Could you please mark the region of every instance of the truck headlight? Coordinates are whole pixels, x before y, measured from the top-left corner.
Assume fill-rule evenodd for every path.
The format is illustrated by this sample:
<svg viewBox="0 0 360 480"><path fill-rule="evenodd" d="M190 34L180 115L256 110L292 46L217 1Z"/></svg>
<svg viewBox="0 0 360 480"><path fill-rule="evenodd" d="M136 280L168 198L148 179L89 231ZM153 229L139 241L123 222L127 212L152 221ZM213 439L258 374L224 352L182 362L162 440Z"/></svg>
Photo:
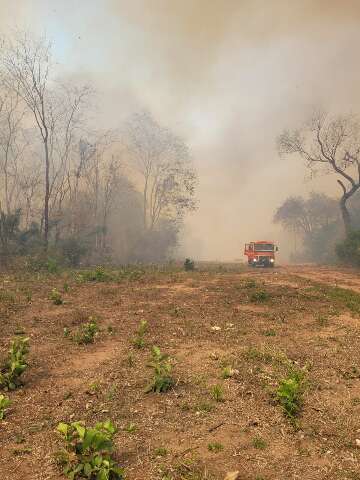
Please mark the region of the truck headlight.
<svg viewBox="0 0 360 480"><path fill-rule="evenodd" d="M253 262L256 262L258 260L255 258L254 257Z"/></svg>
<svg viewBox="0 0 360 480"><path fill-rule="evenodd" d="M273 257L272 259L271 257L270 262L272 262L273 264L274 260Z"/></svg>

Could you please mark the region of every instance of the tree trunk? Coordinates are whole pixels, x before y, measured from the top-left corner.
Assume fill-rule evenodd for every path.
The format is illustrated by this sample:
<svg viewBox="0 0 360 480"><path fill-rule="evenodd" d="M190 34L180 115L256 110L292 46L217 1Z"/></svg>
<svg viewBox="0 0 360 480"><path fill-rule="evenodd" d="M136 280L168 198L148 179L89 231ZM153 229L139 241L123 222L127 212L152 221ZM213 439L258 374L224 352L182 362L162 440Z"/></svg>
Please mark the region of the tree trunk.
<svg viewBox="0 0 360 480"><path fill-rule="evenodd" d="M49 250L48 249L49 223L49 204L50 192L49 169L49 158L48 143L48 139L46 136L44 140L45 156L45 187L44 210L44 233L45 251Z"/></svg>
<svg viewBox="0 0 360 480"><path fill-rule="evenodd" d="M340 201L340 209L344 226L346 237L350 234L352 230L351 217L346 204L348 197L344 194Z"/></svg>

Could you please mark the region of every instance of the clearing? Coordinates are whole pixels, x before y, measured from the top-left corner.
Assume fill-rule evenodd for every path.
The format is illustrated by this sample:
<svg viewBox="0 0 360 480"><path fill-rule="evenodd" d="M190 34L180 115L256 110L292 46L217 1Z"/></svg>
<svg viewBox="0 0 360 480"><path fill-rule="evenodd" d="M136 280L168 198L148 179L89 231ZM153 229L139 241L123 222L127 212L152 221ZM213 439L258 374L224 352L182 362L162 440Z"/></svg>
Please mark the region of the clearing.
<svg viewBox="0 0 360 480"><path fill-rule="evenodd" d="M110 418L118 429L115 439L117 462L125 468L127 480L223 479L227 471L239 470L241 480L325 479L360 480L360 282L358 272L332 267L299 266L260 270L221 266L203 271L125 271L119 274L85 275L81 272L2 274L0 284L0 308L1 324L0 357L5 358L13 337L26 336L30 338L29 366L23 375L23 387L7 393L12 403L0 425L0 479L5 480L65 479L53 456L63 445L56 428L57 423L84 420L89 426ZM304 372L301 411L294 422L286 416L275 395L280 383L294 371ZM153 344L170 356L174 386L166 393L144 393L152 376L152 371L148 366ZM93 343L79 345L71 336L90 318L101 328ZM134 347L133 340L142 319L148 322L143 348ZM49 297L55 287L59 293L63 304L57 305Z"/></svg>

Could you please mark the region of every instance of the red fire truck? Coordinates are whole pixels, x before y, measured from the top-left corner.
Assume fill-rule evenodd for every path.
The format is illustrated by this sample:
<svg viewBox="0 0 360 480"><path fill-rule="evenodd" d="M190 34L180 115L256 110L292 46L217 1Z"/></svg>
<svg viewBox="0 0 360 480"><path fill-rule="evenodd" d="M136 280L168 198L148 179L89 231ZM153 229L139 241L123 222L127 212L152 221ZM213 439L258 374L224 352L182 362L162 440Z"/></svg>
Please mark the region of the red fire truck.
<svg viewBox="0 0 360 480"><path fill-rule="evenodd" d="M275 264L275 254L278 250L273 241L266 241L261 241L251 242L245 245L244 255L248 256L248 265L255 267L260 266L273 268Z"/></svg>

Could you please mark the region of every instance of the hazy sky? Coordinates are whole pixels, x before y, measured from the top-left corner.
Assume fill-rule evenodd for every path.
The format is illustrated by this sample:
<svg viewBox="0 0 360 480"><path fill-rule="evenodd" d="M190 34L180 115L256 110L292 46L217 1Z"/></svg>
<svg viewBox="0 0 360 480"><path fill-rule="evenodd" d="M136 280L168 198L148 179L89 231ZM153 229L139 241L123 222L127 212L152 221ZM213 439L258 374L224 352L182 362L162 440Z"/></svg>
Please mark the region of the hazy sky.
<svg viewBox="0 0 360 480"><path fill-rule="evenodd" d="M241 257L244 241L263 238L279 240L283 252L288 250L280 229L272 224L273 212L289 194L303 194L315 189L337 193L332 177L321 178L313 182L305 181L306 171L301 162L280 160L276 154L275 139L281 130L302 121L314 106L322 105L331 111L359 111L360 62L358 52L360 41L360 1L338 0L37 0L0 0L0 28L5 32L17 26L48 35L53 41L59 74L75 76L81 80L95 85L103 114L99 118L104 127L118 127L127 115L137 109L147 107L162 122L184 137L191 147L200 180L198 193L199 210L187 220L187 247L191 254L213 259L232 259Z"/></svg>

